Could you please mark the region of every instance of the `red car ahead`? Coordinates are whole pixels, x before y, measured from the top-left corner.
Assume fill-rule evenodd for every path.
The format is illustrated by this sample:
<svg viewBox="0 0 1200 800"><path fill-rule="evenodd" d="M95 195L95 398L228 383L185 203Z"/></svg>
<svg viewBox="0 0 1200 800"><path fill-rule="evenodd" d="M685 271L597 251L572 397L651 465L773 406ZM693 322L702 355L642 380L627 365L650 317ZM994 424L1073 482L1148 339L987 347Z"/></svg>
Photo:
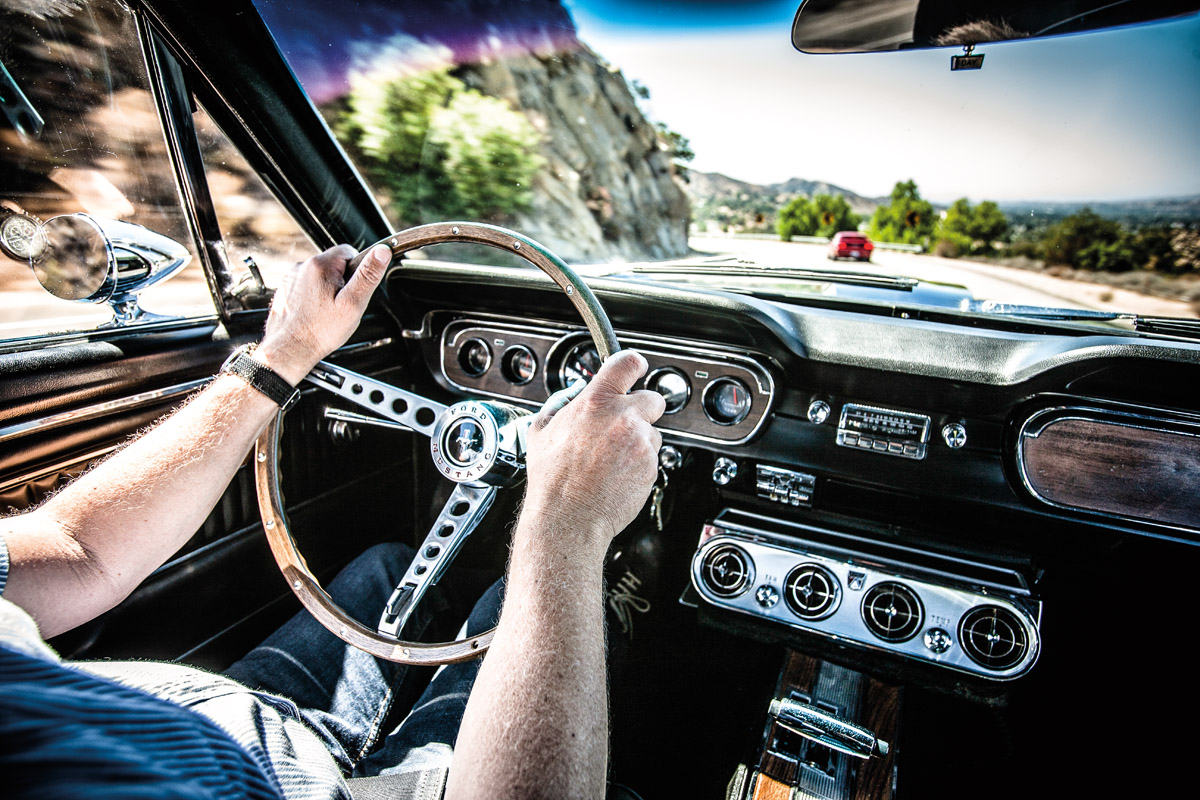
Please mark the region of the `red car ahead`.
<svg viewBox="0 0 1200 800"><path fill-rule="evenodd" d="M866 235L855 231L843 231L835 234L831 239L828 250L828 259L835 260L842 258L849 258L861 261L870 261L871 254L874 246Z"/></svg>

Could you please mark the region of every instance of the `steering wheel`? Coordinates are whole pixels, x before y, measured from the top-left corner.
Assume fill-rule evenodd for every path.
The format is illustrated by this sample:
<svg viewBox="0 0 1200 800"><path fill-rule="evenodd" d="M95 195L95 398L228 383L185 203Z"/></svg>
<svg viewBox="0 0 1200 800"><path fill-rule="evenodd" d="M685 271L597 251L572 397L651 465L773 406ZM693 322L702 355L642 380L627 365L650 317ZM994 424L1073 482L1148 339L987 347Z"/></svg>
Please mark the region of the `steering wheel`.
<svg viewBox="0 0 1200 800"><path fill-rule="evenodd" d="M436 584L463 543L487 513L499 489L517 484L523 479L527 429L534 418L530 410L492 401L464 401L448 406L322 360L306 377L307 381L380 416L430 437L430 450L436 470L456 484L413 561L384 608L377 628L372 630L347 615L322 588L308 568L292 536L279 489L278 454L284 409L279 412L257 440L255 450L256 489L264 530L278 566L298 599L321 624L347 643L383 659L400 663L433 665L465 661L483 654L493 638L494 628L473 637L445 643L422 643L399 640L400 630L428 589ZM562 289L582 317L602 360L620 349L611 323L592 291L560 258L532 239L497 226L460 222L426 224L394 234L379 242L392 250L393 259L424 246L452 242L483 244L515 254L542 270ZM353 269L371 248L366 248L349 263ZM572 395L559 392L552 400L563 402Z"/></svg>

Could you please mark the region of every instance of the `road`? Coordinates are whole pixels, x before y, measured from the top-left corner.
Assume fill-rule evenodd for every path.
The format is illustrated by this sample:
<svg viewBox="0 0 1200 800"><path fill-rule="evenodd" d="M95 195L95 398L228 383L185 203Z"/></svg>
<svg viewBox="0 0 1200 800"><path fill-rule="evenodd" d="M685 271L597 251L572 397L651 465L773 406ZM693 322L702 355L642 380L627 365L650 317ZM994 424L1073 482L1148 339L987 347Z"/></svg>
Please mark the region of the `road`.
<svg viewBox="0 0 1200 800"><path fill-rule="evenodd" d="M835 269L874 272L966 286L976 298L1039 306L1093 309L1146 315L1197 318L1189 303L1156 298L1102 285L1064 280L1029 271L895 251L877 250L870 264L827 260L824 245L717 236L691 237L691 248L701 254L728 254L764 265L813 269ZM38 285L26 268L0 276L0 340L65 330L83 330L100 324L112 317L105 304L93 305L66 302L49 296ZM195 262L171 279L147 291L143 305L148 311L167 314L212 315L214 311L201 270Z"/></svg>
<svg viewBox="0 0 1200 800"><path fill-rule="evenodd" d="M832 269L873 272L965 286L976 299L991 299L1015 304L1137 313L1141 315L1197 318L1197 313L1185 302L1153 297L1104 285L1067 280L1031 271L890 250L875 250L871 263L827 260L824 245L719 236L693 236L689 242L692 248L701 253L733 255L763 265L812 269Z"/></svg>

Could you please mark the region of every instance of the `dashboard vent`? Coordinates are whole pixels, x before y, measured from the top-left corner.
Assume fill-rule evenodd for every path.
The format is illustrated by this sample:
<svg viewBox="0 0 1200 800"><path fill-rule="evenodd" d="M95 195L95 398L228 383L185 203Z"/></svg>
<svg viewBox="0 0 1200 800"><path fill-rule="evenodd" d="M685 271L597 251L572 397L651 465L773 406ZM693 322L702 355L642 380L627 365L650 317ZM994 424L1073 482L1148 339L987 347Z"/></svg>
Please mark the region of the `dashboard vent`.
<svg viewBox="0 0 1200 800"><path fill-rule="evenodd" d="M920 630L923 620L923 610L920 600L914 591L902 584L895 582L882 582L871 588L864 597L862 604L862 617L867 627L874 635L887 642L904 642L911 638Z"/></svg>
<svg viewBox="0 0 1200 800"><path fill-rule="evenodd" d="M799 565L788 574L785 583L785 599L790 609L798 616L806 620L818 620L827 617L836 610L840 597L840 586L835 576L828 570L816 564L809 563Z"/></svg>
<svg viewBox="0 0 1200 800"><path fill-rule="evenodd" d="M715 548L705 558L702 569L702 577L709 590L721 597L733 597L742 593L746 590L751 580L749 556L741 549L733 545L726 544Z"/></svg>
<svg viewBox="0 0 1200 800"><path fill-rule="evenodd" d="M987 605L976 607L967 612L960 621L959 636L963 650L973 661L986 668L994 670L1005 670L1017 665L1024 657L1028 648L1028 640L1025 628L1015 613L999 606Z"/></svg>

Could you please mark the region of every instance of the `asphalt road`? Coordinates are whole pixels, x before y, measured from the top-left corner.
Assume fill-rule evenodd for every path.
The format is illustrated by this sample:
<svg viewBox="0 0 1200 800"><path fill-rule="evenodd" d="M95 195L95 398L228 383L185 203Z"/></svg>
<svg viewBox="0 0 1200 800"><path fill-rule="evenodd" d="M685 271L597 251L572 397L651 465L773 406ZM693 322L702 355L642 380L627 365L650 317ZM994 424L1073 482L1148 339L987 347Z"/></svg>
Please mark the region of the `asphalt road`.
<svg viewBox="0 0 1200 800"><path fill-rule="evenodd" d="M1145 295L1104 285L1061 279L1035 272L920 254L878 249L874 252L870 263L841 260L835 262L827 259L825 245L717 236L693 236L688 243L699 253L733 255L762 265L811 269L828 269L871 272L965 286L976 299L990 299L1015 304L1137 313L1143 315L1185 317L1194 318L1198 316L1188 303Z"/></svg>

